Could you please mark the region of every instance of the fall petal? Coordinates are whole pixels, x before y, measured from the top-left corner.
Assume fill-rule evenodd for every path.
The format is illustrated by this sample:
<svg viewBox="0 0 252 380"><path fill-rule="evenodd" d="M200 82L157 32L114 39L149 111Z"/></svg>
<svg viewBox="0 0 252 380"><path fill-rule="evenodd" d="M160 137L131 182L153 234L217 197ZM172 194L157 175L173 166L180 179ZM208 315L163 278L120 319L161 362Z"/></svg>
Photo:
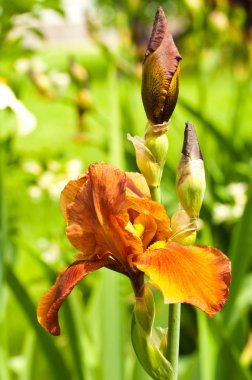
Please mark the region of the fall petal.
<svg viewBox="0 0 252 380"><path fill-rule="evenodd" d="M210 316L221 310L227 299L228 295L228 288L231 278L231 264L228 258L220 251L214 248L205 246L190 246L186 247L174 242L163 243L163 247L155 249L155 245L151 247L142 255L135 257L133 261L138 268L150 277L151 283L159 288L163 294L166 303L189 303L197 307L205 312Z"/></svg>
<svg viewBox="0 0 252 380"><path fill-rule="evenodd" d="M60 329L58 319L58 312L64 300L70 293L77 284L86 276L90 273L100 268L109 264L111 260L109 259L105 259L97 261L77 261L61 272L60 273L55 283L51 289L47 291L41 299L38 306L37 313L37 317L39 322L45 330L49 332L53 335L60 335Z"/></svg>

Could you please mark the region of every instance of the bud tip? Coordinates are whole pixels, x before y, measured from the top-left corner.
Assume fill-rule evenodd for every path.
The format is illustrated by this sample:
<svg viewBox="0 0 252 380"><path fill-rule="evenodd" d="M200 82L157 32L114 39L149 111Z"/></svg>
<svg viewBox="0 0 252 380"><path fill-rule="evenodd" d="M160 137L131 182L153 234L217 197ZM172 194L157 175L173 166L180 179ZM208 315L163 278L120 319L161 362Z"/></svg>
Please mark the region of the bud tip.
<svg viewBox="0 0 252 380"><path fill-rule="evenodd" d="M199 144L194 126L190 121L189 121L184 124L186 125L184 133L184 141L182 151L183 154L191 159L202 159L203 161L203 158Z"/></svg>

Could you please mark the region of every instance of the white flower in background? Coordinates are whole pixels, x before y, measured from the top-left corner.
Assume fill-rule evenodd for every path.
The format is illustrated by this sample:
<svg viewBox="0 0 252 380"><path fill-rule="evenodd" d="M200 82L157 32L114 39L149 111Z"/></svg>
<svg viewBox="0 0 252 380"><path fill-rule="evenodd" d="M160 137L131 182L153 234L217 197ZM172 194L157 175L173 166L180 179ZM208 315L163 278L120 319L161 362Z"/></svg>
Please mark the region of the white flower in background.
<svg viewBox="0 0 252 380"><path fill-rule="evenodd" d="M44 238L39 238L37 242L38 244L38 246L42 252L42 257L45 262L49 263L53 263L57 261L59 259L60 255L60 250L58 244L55 242L51 242L48 240Z"/></svg>
<svg viewBox="0 0 252 380"><path fill-rule="evenodd" d="M217 29L221 31L225 30L227 29L229 25L229 21L227 15L223 12L216 10L215 10L210 13L209 18L211 22L215 27Z"/></svg>
<svg viewBox="0 0 252 380"><path fill-rule="evenodd" d="M30 133L35 129L36 125L36 119L34 115L27 109L21 101L17 99L14 93L9 86L8 86L0 80L0 111L8 107L16 114L19 135L26 135Z"/></svg>
<svg viewBox="0 0 252 380"><path fill-rule="evenodd" d="M31 198L35 200L37 200L41 198L42 192L40 187L33 185L35 186L31 186L28 188L28 192Z"/></svg>
<svg viewBox="0 0 252 380"><path fill-rule="evenodd" d="M60 178L62 179L58 178L56 179L54 183L52 183L50 187L49 186L48 191L50 195L53 199L58 200L62 191L66 185L67 181L66 182L65 177Z"/></svg>
<svg viewBox="0 0 252 380"><path fill-rule="evenodd" d="M35 57L31 59L27 58L22 58L17 60L15 64L15 69L18 73L25 74L33 70L41 72L45 72L43 71L47 70L47 64L42 60L39 58Z"/></svg>
<svg viewBox="0 0 252 380"><path fill-rule="evenodd" d="M62 191L66 185L69 180L74 179L80 175L82 171L82 161L78 159L74 159L67 162L63 168L62 164L55 160L50 161L48 164L48 170L44 171L43 173L39 172L38 183L38 187L42 190L46 190L52 199L58 200ZM30 161L30 165L25 165L28 166L29 171L35 169L35 164L33 169ZM34 194L37 192L33 189Z"/></svg>
<svg viewBox="0 0 252 380"><path fill-rule="evenodd" d="M55 176L52 172L48 171L45 171L40 177L38 181L38 185L43 189L44 189L48 190L52 185L55 181Z"/></svg>
<svg viewBox="0 0 252 380"><path fill-rule="evenodd" d="M49 73L49 78L50 76L51 81L58 91L63 92L65 92L67 89L70 83L70 77L67 73L63 73L58 71L53 71Z"/></svg>
<svg viewBox="0 0 252 380"><path fill-rule="evenodd" d="M38 185L41 189L46 190L51 197L52 198L56 200L58 200L62 190L63 190L68 181L65 175L63 174L55 174L54 172L50 171L46 171L39 177L38 181Z"/></svg>
<svg viewBox="0 0 252 380"><path fill-rule="evenodd" d="M235 221L242 216L247 199L246 191L247 191L247 183L230 183L227 188L229 193L233 198L235 204L224 204L216 203L213 208L213 221L218 224L225 222Z"/></svg>
<svg viewBox="0 0 252 380"><path fill-rule="evenodd" d="M35 175L39 175L41 173L42 169L38 162L33 160L26 160L28 161L24 161L22 167L24 171L25 172L30 173Z"/></svg>
<svg viewBox="0 0 252 380"><path fill-rule="evenodd" d="M21 58L16 61L14 66L16 71L21 74L25 74L29 72L31 65L31 60L26 58Z"/></svg>
<svg viewBox="0 0 252 380"><path fill-rule="evenodd" d="M83 165L81 160L79 159L74 159L67 162L66 168L67 176L69 180L74 179L79 176L82 172L82 167Z"/></svg>
<svg viewBox="0 0 252 380"><path fill-rule="evenodd" d="M232 213L232 209L234 208L230 205L218 203L215 203L213 207L213 219L214 223L219 224L220 224L228 220L231 220L233 216Z"/></svg>
<svg viewBox="0 0 252 380"><path fill-rule="evenodd" d="M60 171L62 166L60 162L53 160L54 161L50 161L48 164L48 169L53 172L58 172Z"/></svg>
<svg viewBox="0 0 252 380"><path fill-rule="evenodd" d="M246 195L247 189L247 184L242 182L237 182L239 183L231 183L228 185L228 189L229 193L233 198L235 203L235 205L239 205L244 207L246 203L247 199L247 193Z"/></svg>

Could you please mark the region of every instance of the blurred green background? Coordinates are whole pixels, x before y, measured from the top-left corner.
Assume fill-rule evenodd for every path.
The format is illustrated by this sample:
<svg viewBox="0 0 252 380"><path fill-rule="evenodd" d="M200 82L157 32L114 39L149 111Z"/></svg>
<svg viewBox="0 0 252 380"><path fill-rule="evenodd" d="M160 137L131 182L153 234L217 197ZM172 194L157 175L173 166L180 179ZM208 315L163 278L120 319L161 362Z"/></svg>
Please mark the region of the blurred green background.
<svg viewBox="0 0 252 380"><path fill-rule="evenodd" d="M141 100L141 65L157 6L162 5L168 19L169 26L182 57L179 100L171 121L168 134L170 145L162 182L162 198L169 216L175 211L178 203L175 190L175 175L182 146L184 125L189 119L195 125L205 161L207 180L207 190L202 210L198 243L216 246L232 259L232 281L229 300L221 313L211 319L188 305L182 305L182 316L180 348L180 380L240 380L252 378L252 134L251 126L252 120L252 6L250 0L208 0L155 1L131 0L118 1L108 0L81 1L37 0L0 0L0 84L5 82L35 117L37 124L29 127L27 115L20 115L18 121L10 107L4 107L5 95L0 89L0 380L39 380L65 379L78 380L150 380L138 363L131 345L130 330L133 296L129 282L120 275L101 270L87 277L73 292L65 302L60 312L62 335L54 338L45 333L36 320L36 306L41 296L53 283L59 270L73 261L74 250L65 236L65 224L59 208L59 195L65 184L85 170L90 163L103 160L130 171L137 170L133 148L126 138L127 134L143 136L146 120ZM156 326L167 327L167 310L160 295L156 293Z"/></svg>

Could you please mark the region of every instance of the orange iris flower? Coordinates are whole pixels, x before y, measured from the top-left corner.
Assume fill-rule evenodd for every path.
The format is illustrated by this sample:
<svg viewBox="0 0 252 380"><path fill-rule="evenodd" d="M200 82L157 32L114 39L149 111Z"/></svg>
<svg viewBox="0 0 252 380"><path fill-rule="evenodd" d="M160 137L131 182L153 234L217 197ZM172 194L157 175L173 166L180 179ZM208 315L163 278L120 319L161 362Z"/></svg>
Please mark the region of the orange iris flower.
<svg viewBox="0 0 252 380"><path fill-rule="evenodd" d="M58 319L58 312L64 300L69 294L77 283L90 273L102 267L106 267L121 273L129 277L136 296L142 296L144 287L144 273L149 277L152 284L160 289L164 297L165 303L189 303L199 308L211 316L220 310L226 302L228 295L228 287L231 277L229 260L220 250L206 246L184 246L176 242L176 237L170 226L170 220L163 206L157 202L151 200L149 189L143 175L136 173L126 173L114 166L103 163L96 163L91 165L81 177L68 183L61 194L61 208L67 222L66 234L73 246L79 250L76 261L60 273L53 287L45 293L40 301L37 313L40 324L53 335L60 335L60 329Z"/></svg>

